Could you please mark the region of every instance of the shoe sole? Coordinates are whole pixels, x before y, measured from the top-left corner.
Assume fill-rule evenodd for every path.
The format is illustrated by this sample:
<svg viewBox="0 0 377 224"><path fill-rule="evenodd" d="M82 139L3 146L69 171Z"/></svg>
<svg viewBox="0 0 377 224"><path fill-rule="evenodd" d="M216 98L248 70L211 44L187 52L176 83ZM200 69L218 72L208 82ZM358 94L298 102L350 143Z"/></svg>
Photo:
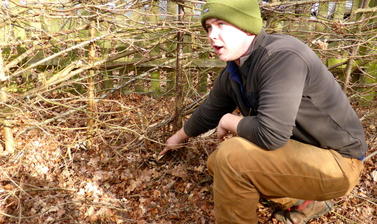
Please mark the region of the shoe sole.
<svg viewBox="0 0 377 224"><path fill-rule="evenodd" d="M313 219L318 218L328 213L332 210L333 206L333 203L331 202L326 201L325 204L326 204L326 208L324 210L317 214L309 217L303 220L303 224L305 224L309 221ZM285 212L284 211L280 211L274 214L275 219L286 224L296 224L292 222L289 214L291 213L285 214Z"/></svg>

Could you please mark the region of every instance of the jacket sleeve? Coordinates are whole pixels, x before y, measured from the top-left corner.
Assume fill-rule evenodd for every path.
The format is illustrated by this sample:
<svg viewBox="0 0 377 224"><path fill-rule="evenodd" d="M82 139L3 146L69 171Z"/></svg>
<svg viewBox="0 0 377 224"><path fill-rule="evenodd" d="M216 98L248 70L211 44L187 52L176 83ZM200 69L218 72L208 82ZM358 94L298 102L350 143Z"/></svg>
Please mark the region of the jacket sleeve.
<svg viewBox="0 0 377 224"><path fill-rule="evenodd" d="M199 106L185 124L184 127L185 133L189 136L194 137L216 127L219 121L224 114L231 112L237 107L229 94L229 87L231 86L226 84L229 82L227 72L223 71L215 81L214 85L208 97L203 104Z"/></svg>
<svg viewBox="0 0 377 224"><path fill-rule="evenodd" d="M308 71L308 67L304 60L295 53L287 51L274 53L261 63L258 75L258 92L259 96L258 103L257 115L244 117L239 123L237 129L238 135L267 150L272 150L282 147L291 137L295 123L296 116L299 108Z"/></svg>

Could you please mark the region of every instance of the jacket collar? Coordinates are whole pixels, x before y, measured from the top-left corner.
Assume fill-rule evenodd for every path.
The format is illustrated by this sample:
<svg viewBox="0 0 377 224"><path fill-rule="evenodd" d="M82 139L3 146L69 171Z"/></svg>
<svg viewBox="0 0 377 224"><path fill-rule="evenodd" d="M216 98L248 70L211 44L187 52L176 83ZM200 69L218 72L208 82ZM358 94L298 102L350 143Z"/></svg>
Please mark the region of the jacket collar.
<svg viewBox="0 0 377 224"><path fill-rule="evenodd" d="M260 30L262 31L257 35L256 36L250 48L251 48L250 53L251 53L256 49L260 47L267 35L267 34L264 30Z"/></svg>
<svg viewBox="0 0 377 224"><path fill-rule="evenodd" d="M256 35L254 39L250 45L247 51L247 54L241 57L240 60L240 66L241 68L245 61L247 61L247 60L254 50L258 48L262 43L266 35L266 33L263 29L258 35Z"/></svg>

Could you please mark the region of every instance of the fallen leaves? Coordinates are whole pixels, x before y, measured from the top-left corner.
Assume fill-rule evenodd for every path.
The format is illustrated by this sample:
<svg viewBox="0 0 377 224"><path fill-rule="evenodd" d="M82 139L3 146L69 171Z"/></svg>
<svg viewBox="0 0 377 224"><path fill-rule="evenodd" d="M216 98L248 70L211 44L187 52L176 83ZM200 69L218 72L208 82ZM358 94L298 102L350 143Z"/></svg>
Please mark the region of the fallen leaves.
<svg viewBox="0 0 377 224"><path fill-rule="evenodd" d="M371 172L371 176L374 182L377 182L377 170L375 170Z"/></svg>
<svg viewBox="0 0 377 224"><path fill-rule="evenodd" d="M206 160L209 154L216 148L217 141L211 133L188 142L182 150L172 152L157 161L156 157L168 133L157 130L150 135L154 142L144 139L138 140L139 136L122 130L106 126L106 122L113 124L129 125L139 132L148 128L148 124L154 124L167 116L173 102L168 100L156 100L149 97L135 94L126 97L116 96L99 104L101 124L93 141L96 146L91 150L85 148L85 132L68 128L83 125L82 117L74 114L65 121L56 126L42 130L36 129L18 137L16 154L5 158L1 156L0 177L0 223L18 223L21 213L21 223L26 224L49 223L109 223L170 224L189 223L214 224L212 188L212 177L207 173ZM311 223L346 223L350 220L359 223L376 223L376 201L375 196L377 192L375 185L377 176L376 157L366 162L361 182L350 195L338 199L334 212L327 216L317 219ZM267 205L260 205L258 209L259 223L279 223L271 217L273 209ZM26 112L20 120L16 130L22 131L22 124L35 123L38 115ZM369 137L370 145L375 145L376 139ZM12 217L1 215L1 213L7 214ZM368 130L372 130L369 123Z"/></svg>
<svg viewBox="0 0 377 224"><path fill-rule="evenodd" d="M142 188L145 186L145 183L150 181L154 174L156 174L156 171L153 169L146 169L142 171L137 175L136 179L131 180L129 185L126 189L125 191L128 195L129 194L134 191L137 187Z"/></svg>

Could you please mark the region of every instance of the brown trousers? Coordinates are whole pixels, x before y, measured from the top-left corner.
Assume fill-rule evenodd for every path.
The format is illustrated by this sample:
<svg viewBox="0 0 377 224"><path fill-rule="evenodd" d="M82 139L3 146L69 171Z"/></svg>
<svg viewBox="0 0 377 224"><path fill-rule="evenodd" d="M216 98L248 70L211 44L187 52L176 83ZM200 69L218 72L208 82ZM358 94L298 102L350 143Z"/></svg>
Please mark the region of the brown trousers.
<svg viewBox="0 0 377 224"><path fill-rule="evenodd" d="M287 208L293 205L298 199L307 200L327 200L342 196L350 192L358 182L363 166L362 162L356 159L346 158L333 150L328 150L291 140L284 147L271 151L267 151L240 137L235 137L222 142L219 146L209 157L207 163L209 171L214 178L213 188L214 192L215 213L216 223L221 224L236 224L257 223L256 209L260 196L279 203Z"/></svg>

